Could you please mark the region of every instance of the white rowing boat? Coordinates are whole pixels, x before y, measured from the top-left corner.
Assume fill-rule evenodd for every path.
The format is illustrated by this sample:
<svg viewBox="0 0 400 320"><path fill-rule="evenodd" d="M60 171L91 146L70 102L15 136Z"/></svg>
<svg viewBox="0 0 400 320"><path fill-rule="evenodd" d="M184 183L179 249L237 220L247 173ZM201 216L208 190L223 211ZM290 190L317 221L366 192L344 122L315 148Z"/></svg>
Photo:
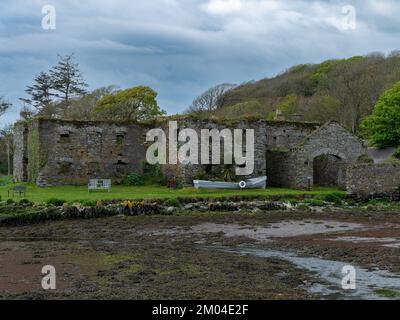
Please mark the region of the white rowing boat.
<svg viewBox="0 0 400 320"><path fill-rule="evenodd" d="M195 189L266 189L267 181L267 176L262 177L254 178L239 182L225 182L213 181L195 180L193 181Z"/></svg>

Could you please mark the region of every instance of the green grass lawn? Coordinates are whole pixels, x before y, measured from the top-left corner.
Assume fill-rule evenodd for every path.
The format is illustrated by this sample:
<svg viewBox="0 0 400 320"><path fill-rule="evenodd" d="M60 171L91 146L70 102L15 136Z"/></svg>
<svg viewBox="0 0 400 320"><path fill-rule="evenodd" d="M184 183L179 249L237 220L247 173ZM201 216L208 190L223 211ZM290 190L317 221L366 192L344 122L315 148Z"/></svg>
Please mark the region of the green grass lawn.
<svg viewBox="0 0 400 320"><path fill-rule="evenodd" d="M72 202L82 200L110 200L119 199L123 200L130 199L164 199L184 197L209 198L240 196L258 196L273 197L277 196L282 197L289 197L305 195L322 195L338 191L336 188L316 188L312 192L280 188L268 188L264 190L197 190L193 188L186 188L179 190L169 190L167 187L155 186L131 187L127 186L114 186L111 192L93 192L89 193L86 186L65 186L44 188L40 188L31 184L26 184L27 190L26 198L34 202L44 202L52 198L62 199L68 202ZM0 183L0 194L3 200L9 199L7 192L13 185L9 183L5 184ZM17 196L12 199L17 200L22 198ZM0 181L4 181L4 177Z"/></svg>

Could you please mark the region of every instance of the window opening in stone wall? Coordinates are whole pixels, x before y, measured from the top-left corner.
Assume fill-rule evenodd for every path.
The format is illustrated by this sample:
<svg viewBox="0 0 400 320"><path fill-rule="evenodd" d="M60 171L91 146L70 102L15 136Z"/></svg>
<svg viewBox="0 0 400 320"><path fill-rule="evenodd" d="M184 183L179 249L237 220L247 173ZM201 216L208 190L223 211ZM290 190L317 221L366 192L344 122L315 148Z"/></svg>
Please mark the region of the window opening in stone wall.
<svg viewBox="0 0 400 320"><path fill-rule="evenodd" d="M64 133L66 134L61 134L60 137L60 143L69 143L71 142L71 138L69 133Z"/></svg>
<svg viewBox="0 0 400 320"><path fill-rule="evenodd" d="M121 134L118 134L116 138L117 145L121 146L122 145L124 144L125 139L125 135Z"/></svg>

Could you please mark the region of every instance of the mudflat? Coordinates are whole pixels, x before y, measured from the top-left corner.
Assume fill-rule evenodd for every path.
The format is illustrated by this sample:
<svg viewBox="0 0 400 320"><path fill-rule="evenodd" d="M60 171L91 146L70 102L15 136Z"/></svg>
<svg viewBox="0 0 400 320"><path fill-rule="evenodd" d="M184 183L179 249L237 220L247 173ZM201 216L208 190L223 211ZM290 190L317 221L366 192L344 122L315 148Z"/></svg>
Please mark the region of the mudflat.
<svg viewBox="0 0 400 320"><path fill-rule="evenodd" d="M169 216L113 217L101 219L61 221L25 226L0 228L0 298L21 299L400 299L400 213L363 212L345 213L314 212L223 213L192 213ZM56 268L57 290L44 291L41 285L42 275L41 270L44 265L52 265ZM345 290L341 287L343 275L342 270L345 265L353 265L357 273L357 290Z"/></svg>

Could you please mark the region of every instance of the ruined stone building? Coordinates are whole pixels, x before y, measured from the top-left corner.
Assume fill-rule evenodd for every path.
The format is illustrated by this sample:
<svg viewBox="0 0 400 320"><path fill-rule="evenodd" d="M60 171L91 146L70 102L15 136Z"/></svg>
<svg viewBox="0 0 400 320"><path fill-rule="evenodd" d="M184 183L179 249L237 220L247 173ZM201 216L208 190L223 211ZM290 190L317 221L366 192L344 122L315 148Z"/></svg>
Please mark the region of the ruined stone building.
<svg viewBox="0 0 400 320"><path fill-rule="evenodd" d="M41 119L18 123L15 128L14 180L18 181L27 181L34 182L41 186L64 185L85 185L90 178L110 178L117 182L132 172L142 174L146 165L146 133L151 129L158 127L168 130L167 119L151 124L98 122L85 122ZM178 120L179 128L190 128L199 131L203 129L255 129L255 169L253 176L268 175L268 185L303 189L315 185L345 187L345 167L359 162L367 157L365 148L358 138L347 131L335 121L322 125L314 123L257 120L219 121L197 120L190 118L182 118ZM204 174L212 174L216 167L211 165L189 165L178 165L173 172L181 174L188 183ZM166 165L163 170L168 174L172 166Z"/></svg>

